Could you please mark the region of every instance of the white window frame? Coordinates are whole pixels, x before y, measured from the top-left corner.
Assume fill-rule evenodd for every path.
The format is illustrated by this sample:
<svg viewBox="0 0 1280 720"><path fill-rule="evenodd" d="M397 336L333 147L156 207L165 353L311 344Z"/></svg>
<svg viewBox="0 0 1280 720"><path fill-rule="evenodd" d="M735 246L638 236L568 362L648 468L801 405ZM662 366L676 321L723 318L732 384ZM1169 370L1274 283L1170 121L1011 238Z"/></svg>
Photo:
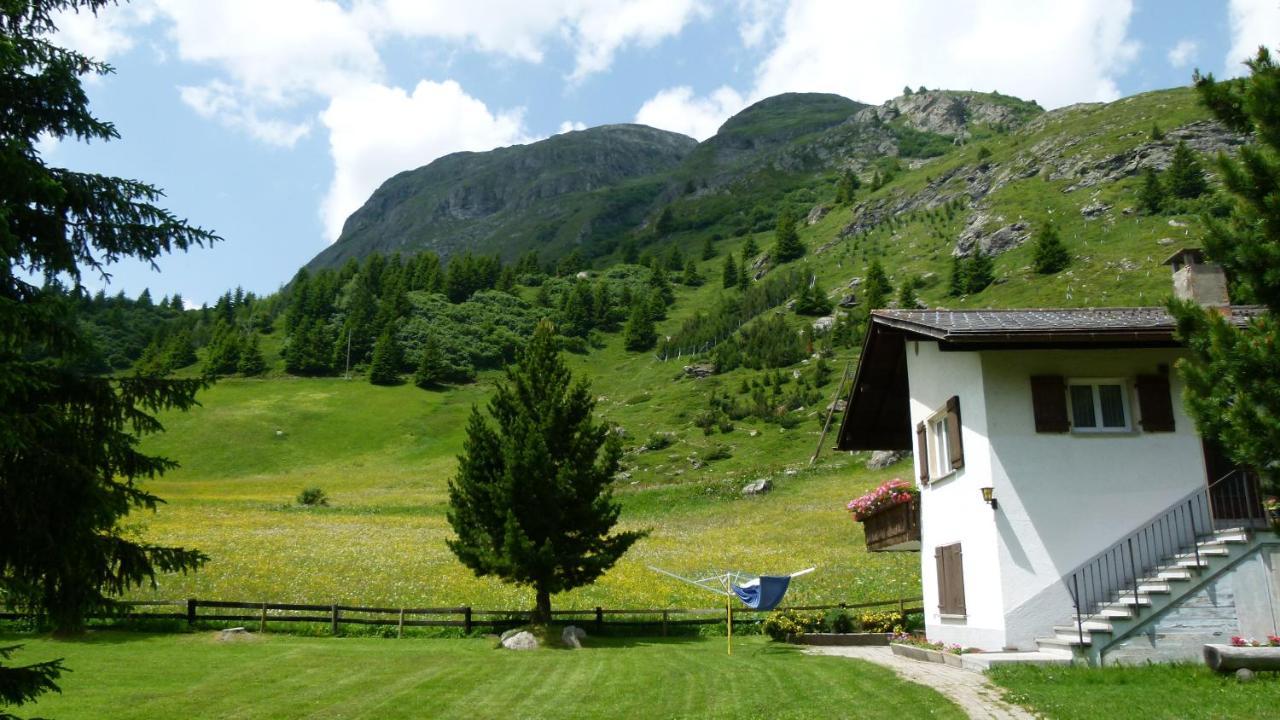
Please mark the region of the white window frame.
<svg viewBox="0 0 1280 720"><path fill-rule="evenodd" d="M1070 378L1066 379L1067 409L1072 433L1085 434L1108 434L1129 433L1133 431L1133 418L1130 383L1124 378L1083 378ZM1102 425L1102 404L1099 389L1099 385L1117 385L1122 389L1120 394L1124 419L1124 426L1108 427ZM1070 388L1075 386L1088 386L1092 388L1095 421L1097 425L1090 427L1079 427L1075 422L1074 399Z"/></svg>
<svg viewBox="0 0 1280 720"><path fill-rule="evenodd" d="M948 413L945 405L941 410L928 417L925 422L928 446L929 476L931 482L943 479L953 475L956 471L951 464L948 433Z"/></svg>

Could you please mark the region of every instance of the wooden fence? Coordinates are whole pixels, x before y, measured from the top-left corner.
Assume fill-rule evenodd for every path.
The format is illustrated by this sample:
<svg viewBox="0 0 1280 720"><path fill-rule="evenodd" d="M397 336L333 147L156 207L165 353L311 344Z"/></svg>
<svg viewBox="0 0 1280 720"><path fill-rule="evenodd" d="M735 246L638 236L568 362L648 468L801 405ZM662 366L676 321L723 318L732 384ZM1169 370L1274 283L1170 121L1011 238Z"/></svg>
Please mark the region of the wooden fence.
<svg viewBox="0 0 1280 720"><path fill-rule="evenodd" d="M141 620L175 619L193 626L198 622L257 624L259 631L265 631L269 623L298 623L329 624L331 634L338 634L341 625L395 626L402 636L404 627L455 627L468 633L477 628L499 629L521 625L531 620L532 612L525 610L478 610L467 607L405 608L210 600L193 599L120 601L121 612L111 615L94 615L99 619L122 618ZM595 607L588 609L558 610L551 612L554 618L593 626L598 633L608 627L651 627L667 636L671 627L723 623L725 610L721 608L699 609L672 608L658 609L610 609ZM809 611L843 610L921 612L922 598L916 597L862 603L785 607L780 610ZM734 609L735 617L758 617L770 611ZM20 613L0 613L0 619L21 619Z"/></svg>

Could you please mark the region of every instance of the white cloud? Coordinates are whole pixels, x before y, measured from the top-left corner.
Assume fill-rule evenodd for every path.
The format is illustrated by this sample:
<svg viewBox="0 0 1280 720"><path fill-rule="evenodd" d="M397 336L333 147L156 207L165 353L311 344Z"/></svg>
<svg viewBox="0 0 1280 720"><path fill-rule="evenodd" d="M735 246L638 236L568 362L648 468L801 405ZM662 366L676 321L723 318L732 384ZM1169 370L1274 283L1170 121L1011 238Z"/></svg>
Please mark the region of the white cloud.
<svg viewBox="0 0 1280 720"><path fill-rule="evenodd" d="M179 88L180 98L199 115L208 119L213 119L229 127L246 131L252 137L267 144L282 147L292 147L302 138L309 134L311 127L310 122L294 123L272 118L261 118L253 104L245 99L232 87L223 82L216 80L201 86L184 86Z"/></svg>
<svg viewBox="0 0 1280 720"><path fill-rule="evenodd" d="M143 0L131 5L107 5L96 12L63 10L54 14L53 19L58 30L54 39L55 43L100 61L106 61L129 51L135 46L135 40L132 34L136 27L151 21L154 11L149 2Z"/></svg>
<svg viewBox="0 0 1280 720"><path fill-rule="evenodd" d="M744 47L751 48L757 47L763 43L773 27L777 24L786 5L785 0L737 0L737 7L739 15L738 31Z"/></svg>
<svg viewBox="0 0 1280 720"><path fill-rule="evenodd" d="M1180 69L1189 66L1196 58L1198 51L1198 42L1188 39L1182 39L1167 52L1167 60L1172 67Z"/></svg>
<svg viewBox="0 0 1280 720"><path fill-rule="evenodd" d="M1259 46L1275 47L1280 40L1280 4L1273 0L1231 0L1229 7L1229 16L1231 32L1231 46L1225 61L1224 74L1229 77L1245 75L1248 71L1242 62L1255 56Z"/></svg>
<svg viewBox="0 0 1280 720"><path fill-rule="evenodd" d="M494 113L484 103L469 95L455 81L437 82L421 81L409 94L404 89L373 83L350 89L335 97L319 118L329 132L331 154L335 165L335 174L322 206L322 216L329 241L337 238L348 215L360 206L381 183L396 173L423 165L446 154L466 150L478 151L531 140L523 129L522 110Z"/></svg>
<svg viewBox="0 0 1280 720"><path fill-rule="evenodd" d="M736 91L726 86L720 87L705 98L695 97L692 89L686 85L662 90L643 104L636 114L635 122L687 135L700 141L712 136L726 119L743 108L746 104L743 97Z"/></svg>
<svg viewBox="0 0 1280 720"><path fill-rule="evenodd" d="M1136 55L1137 45L1127 36L1132 9L1131 0L1081 0L1067 3L1051 0L969 0L944 3L917 1L850 3L839 0L795 0L787 10L778 42L758 70L752 97L764 97L787 91L833 92L874 104L898 95L904 85L999 91L1036 100L1050 108L1082 101L1112 100L1120 96L1114 79Z"/></svg>
<svg viewBox="0 0 1280 720"><path fill-rule="evenodd" d="M565 120L560 123L559 128L556 134L562 134L568 132L586 130L586 124L580 121L573 121Z"/></svg>

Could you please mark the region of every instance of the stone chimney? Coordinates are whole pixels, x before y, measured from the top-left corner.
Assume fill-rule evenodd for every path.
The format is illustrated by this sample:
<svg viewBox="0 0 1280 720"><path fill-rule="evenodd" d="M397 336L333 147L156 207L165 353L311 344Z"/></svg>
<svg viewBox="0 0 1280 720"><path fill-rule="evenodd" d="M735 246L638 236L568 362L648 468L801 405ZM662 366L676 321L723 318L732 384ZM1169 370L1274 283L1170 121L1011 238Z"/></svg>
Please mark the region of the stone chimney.
<svg viewBox="0 0 1280 720"><path fill-rule="evenodd" d="M1163 263L1172 266L1173 289L1175 298L1182 300L1191 300L1204 307L1215 308L1227 308L1230 304L1226 276L1221 266L1215 263L1205 261L1203 251L1197 248L1184 248L1178 250Z"/></svg>

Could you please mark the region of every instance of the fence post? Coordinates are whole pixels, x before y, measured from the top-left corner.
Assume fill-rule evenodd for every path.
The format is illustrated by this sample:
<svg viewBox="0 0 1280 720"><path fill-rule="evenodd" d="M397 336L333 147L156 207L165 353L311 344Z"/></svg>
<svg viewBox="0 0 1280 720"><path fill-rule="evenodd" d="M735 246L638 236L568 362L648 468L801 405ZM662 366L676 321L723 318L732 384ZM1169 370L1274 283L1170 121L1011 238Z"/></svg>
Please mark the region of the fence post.
<svg viewBox="0 0 1280 720"><path fill-rule="evenodd" d="M187 601L186 611L187 621L189 627L194 625L196 621L196 616L197 600L193 598L189 598Z"/></svg>
<svg viewBox="0 0 1280 720"><path fill-rule="evenodd" d="M469 606L463 608L464 622L464 633L469 634L471 633L473 628L472 608Z"/></svg>
<svg viewBox="0 0 1280 720"><path fill-rule="evenodd" d="M261 605L259 633L265 633L266 629L267 611L267 603L263 602Z"/></svg>
<svg viewBox="0 0 1280 720"><path fill-rule="evenodd" d="M900 597L898 600L898 606L899 614L905 617L905 599Z"/></svg>
<svg viewBox="0 0 1280 720"><path fill-rule="evenodd" d="M402 639L403 635L404 621L405 613L405 609L401 608L399 612L397 628L397 635L398 639Z"/></svg>
<svg viewBox="0 0 1280 720"><path fill-rule="evenodd" d="M339 611L337 603L336 604L331 605L331 634L336 636L338 634L339 618Z"/></svg>
<svg viewBox="0 0 1280 720"><path fill-rule="evenodd" d="M600 606L596 606L595 611L595 617L596 631L599 633L602 629L604 621L603 616L603 611Z"/></svg>
<svg viewBox="0 0 1280 720"><path fill-rule="evenodd" d="M664 610L662 614L662 636L664 637L668 636L668 624L669 614L667 610Z"/></svg>

